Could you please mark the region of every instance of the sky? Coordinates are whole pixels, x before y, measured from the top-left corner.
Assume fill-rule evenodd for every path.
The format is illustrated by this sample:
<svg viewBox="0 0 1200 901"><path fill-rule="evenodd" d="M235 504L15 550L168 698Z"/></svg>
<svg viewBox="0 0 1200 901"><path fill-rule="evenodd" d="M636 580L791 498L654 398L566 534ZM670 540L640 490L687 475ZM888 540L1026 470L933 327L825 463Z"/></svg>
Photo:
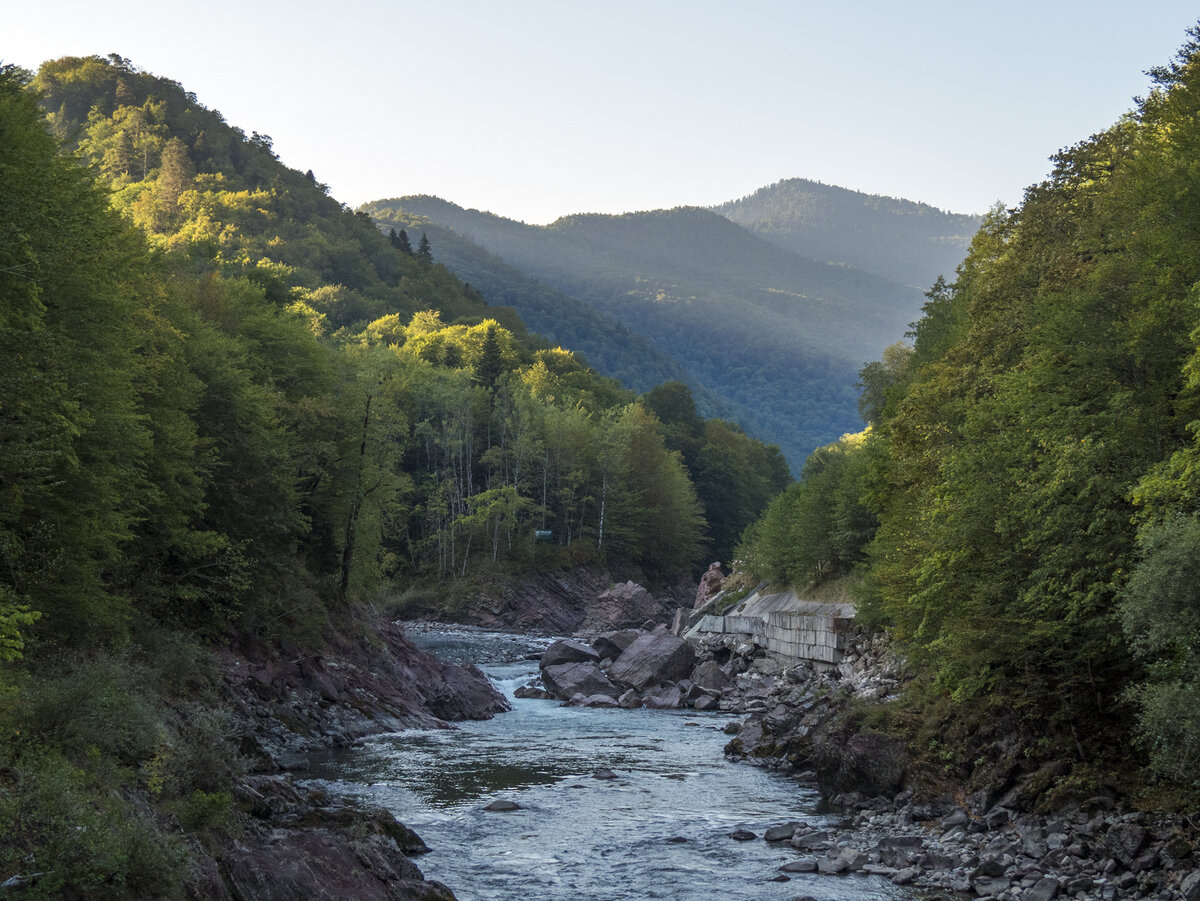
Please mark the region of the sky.
<svg viewBox="0 0 1200 901"><path fill-rule="evenodd" d="M1200 6L1180 0L1007 0L827 0L603 0L256 0L192 2L173 0L0 0L0 61L33 70L45 59L116 52L144 71L173 79L244 131L270 135L281 161L329 185L333 196L352 207L374 199L424 193L537 225L576 212L614 213L725 202L782 179L799 177L972 214L1020 202L1025 188L1047 175L1050 155L1112 125L1152 86L1145 70L1170 62L1200 15Z"/></svg>

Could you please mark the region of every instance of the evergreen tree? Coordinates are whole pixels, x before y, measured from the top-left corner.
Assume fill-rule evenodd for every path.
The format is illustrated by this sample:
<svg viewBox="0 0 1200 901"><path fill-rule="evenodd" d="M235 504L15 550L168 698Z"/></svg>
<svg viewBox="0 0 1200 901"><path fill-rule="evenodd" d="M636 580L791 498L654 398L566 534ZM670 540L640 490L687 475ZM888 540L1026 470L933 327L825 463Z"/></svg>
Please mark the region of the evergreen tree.
<svg viewBox="0 0 1200 901"><path fill-rule="evenodd" d="M416 255L424 263L429 264L433 262L430 242L426 234L422 233Z"/></svg>

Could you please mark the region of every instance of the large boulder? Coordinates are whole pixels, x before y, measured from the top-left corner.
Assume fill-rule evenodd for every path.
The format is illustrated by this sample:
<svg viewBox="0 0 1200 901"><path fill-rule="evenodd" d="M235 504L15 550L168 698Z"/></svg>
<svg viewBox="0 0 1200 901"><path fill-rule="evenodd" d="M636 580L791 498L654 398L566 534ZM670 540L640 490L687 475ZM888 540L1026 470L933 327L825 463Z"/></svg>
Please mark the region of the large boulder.
<svg viewBox="0 0 1200 901"><path fill-rule="evenodd" d="M635 629L627 629L618 631L607 632L597 636L593 639L591 646L602 659L616 660L636 639L640 633Z"/></svg>
<svg viewBox="0 0 1200 901"><path fill-rule="evenodd" d="M657 623L666 621L672 612L660 601L655 599L646 588L631 581L614 586L598 594L589 605L582 630L587 631L636 627L649 619Z"/></svg>
<svg viewBox="0 0 1200 901"><path fill-rule="evenodd" d="M634 688L640 691L650 685L677 682L690 674L695 662L694 651L688 643L667 631L660 630L650 633L639 635L610 667L609 678L621 685Z"/></svg>
<svg viewBox="0 0 1200 901"><path fill-rule="evenodd" d="M546 650L540 659L539 667L544 670L548 667L568 663L584 662L599 663L602 657L590 646L581 642L570 639L563 639L554 642Z"/></svg>
<svg viewBox="0 0 1200 901"><path fill-rule="evenodd" d="M597 694L604 694L616 699L622 692L604 674L596 663L586 662L572 662L546 667L542 672L542 679L547 688L560 700L570 700L575 694L581 694L586 697Z"/></svg>

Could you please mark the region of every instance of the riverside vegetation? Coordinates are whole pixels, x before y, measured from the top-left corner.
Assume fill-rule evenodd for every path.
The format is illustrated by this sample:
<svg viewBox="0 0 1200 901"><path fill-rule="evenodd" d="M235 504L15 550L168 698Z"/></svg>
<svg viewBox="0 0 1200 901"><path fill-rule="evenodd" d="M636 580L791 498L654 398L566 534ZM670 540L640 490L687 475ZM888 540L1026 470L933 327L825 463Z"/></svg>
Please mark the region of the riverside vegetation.
<svg viewBox="0 0 1200 901"><path fill-rule="evenodd" d="M363 701L361 678L386 660L413 683L407 723L496 710L487 686L421 658L363 604L389 588L438 583L469 592L486 577L566 565L599 566L660 583L680 577L742 530L789 481L781 455L725 422L700 419L684 386L671 383L639 397L538 338L435 261L429 240L411 244L338 205L314 178L279 165L266 136L239 132L172 82L137 71L127 60L92 58L48 62L34 78L10 67L0 72L0 337L7 365L0 372L0 865L27 897L176 896L240 884L272 835L286 837L272 871L313 853L340 822L343 856L316 870L399 875L416 896L447 897L396 850L417 848L387 816L366 822L319 798L301 798L279 768L308 741L348 741L388 719L401 700ZM969 795L989 809L1014 785L1048 811L1088 797L1187 811L1200 801L1200 571L1200 365L1198 361L1200 30L1126 118L1056 157L1054 172L1015 209L991 212L952 282L937 281L911 336L861 371L865 432L820 449L742 538L739 554L746 576L804 585L847 574L858 582L863 625L888 628L909 669L902 692L853 721L862 734L902 744L929 792ZM449 681L461 686L454 704L433 689ZM1182 885L1145 885L1166 897Z"/></svg>
<svg viewBox="0 0 1200 901"><path fill-rule="evenodd" d="M357 842L346 814L303 799L277 770L313 741L346 742L364 730L494 713L496 696L478 677L442 671L380 623L369 602L414 586L470 585L568 565L602 568L660 582L686 577L704 556L728 552L738 533L791 478L781 454L728 423L700 419L683 385L665 385L641 397L528 332L510 308L494 307L435 261L428 238L408 244L341 206L314 177L279 164L268 137L234 128L174 82L139 71L125 59L90 57L46 62L35 77L9 66L0 70L0 292L0 735L0 874L27 897L115 897L289 891L245 882L256 854L275 858L264 870L289 878L298 860L315 887L349 864L315 854L320 835L348 831L335 852L372 860L368 872L413 877L413 865ZM377 672L394 672L400 692L373 683ZM271 830L291 838L267 848Z"/></svg>
<svg viewBox="0 0 1200 901"><path fill-rule="evenodd" d="M1029 188L1020 207L991 211L952 282L937 281L909 337L862 370L860 408L870 428L819 450L745 537L739 555L750 578L805 586L843 575L857 581L860 623L889 631L913 675L903 694L874 713L867 731L900 736L940 784L995 798L1019 782L1032 786L1027 802L1045 807L1114 792L1141 806L1191 812L1200 801L1200 303L1200 183L1194 163L1200 152L1200 31L1193 30L1175 60L1153 71L1154 89L1111 128L1059 153L1049 178Z"/></svg>

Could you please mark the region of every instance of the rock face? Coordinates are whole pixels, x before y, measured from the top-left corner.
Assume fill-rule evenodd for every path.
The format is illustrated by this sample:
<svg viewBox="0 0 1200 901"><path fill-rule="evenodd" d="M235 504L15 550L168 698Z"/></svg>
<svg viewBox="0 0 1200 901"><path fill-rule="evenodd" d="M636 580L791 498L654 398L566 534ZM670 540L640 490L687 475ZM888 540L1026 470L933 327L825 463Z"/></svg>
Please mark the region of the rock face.
<svg viewBox="0 0 1200 901"><path fill-rule="evenodd" d="M640 635L613 664L609 671L610 678L618 684L641 691L651 685L677 681L689 675L695 662L695 654L689 644L664 629Z"/></svg>
<svg viewBox="0 0 1200 901"><path fill-rule="evenodd" d="M237 786L238 803L248 813L242 834L219 850L219 864L200 865L191 888L193 897L274 901L290 901L295 898L361 901L452 901L454 894L443 884L426 880L410 857L429 850L419 838L382 808L362 808L329 798L323 791L296 785L287 774L247 776Z"/></svg>
<svg viewBox="0 0 1200 901"><path fill-rule="evenodd" d="M588 631L599 629L623 629L637 626L645 621L664 622L668 619L671 611L660 601L655 599L647 589L631 580L612 587L598 594L588 607L582 629Z"/></svg>
<svg viewBox="0 0 1200 901"><path fill-rule="evenodd" d="M564 635L599 632L636 626L649 619L659 622L669 622L676 609L691 605L695 584L682 585L666 590L656 597L634 582L614 585L608 575L581 567L567 572L547 572L510 577L499 577L464 603L455 613L455 623L545 635ZM403 610L403 618L417 620L439 620L445 615L440 598L430 595L411 599Z"/></svg>
<svg viewBox="0 0 1200 901"><path fill-rule="evenodd" d="M720 562L713 562L701 578L693 606L693 610L698 610L704 606L711 597L721 590L725 577L721 570Z"/></svg>
<svg viewBox="0 0 1200 901"><path fill-rule="evenodd" d="M250 773L239 778L232 791L241 815L237 837L214 841L210 857L197 855L191 897L209 899L350 899L354 901L446 901L455 897L443 884L427 881L409 857L428 850L420 839L385 810L332 799L321 790L296 784L285 770L304 768L309 753L323 747L345 746L365 735L402 728L449 728L448 720L483 719L510 708L478 668L450 665L416 648L400 627L385 621L369 621L355 630L361 639L329 634L321 653L291 647L222 649L216 653L227 705L232 712Z"/></svg>

